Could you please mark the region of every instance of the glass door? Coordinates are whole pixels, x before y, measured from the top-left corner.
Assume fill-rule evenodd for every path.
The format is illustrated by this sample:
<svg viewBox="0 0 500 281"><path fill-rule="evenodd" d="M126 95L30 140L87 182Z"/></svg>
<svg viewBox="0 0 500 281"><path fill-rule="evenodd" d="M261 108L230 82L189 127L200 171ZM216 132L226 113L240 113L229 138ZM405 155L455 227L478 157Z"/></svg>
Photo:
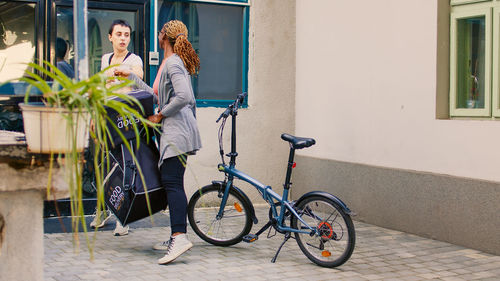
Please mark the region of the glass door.
<svg viewBox="0 0 500 281"><path fill-rule="evenodd" d="M146 0L138 1L129 1L116 2L112 1L101 2L93 1L88 1L88 37L89 69L90 75L100 71L102 55L113 51L112 46L108 38L110 24L115 20L120 19L127 21L132 26L131 41L128 47L129 51L134 53L142 58L144 63L146 60L146 46L149 35L146 31L149 25L149 15L145 14L147 2ZM57 41L66 43L67 51L64 60L74 68L74 55L73 48L74 44L73 21L73 1L56 1L51 4L52 15L50 19L52 26L50 29L50 52L49 56L52 63L56 63L58 54Z"/></svg>
<svg viewBox="0 0 500 281"><path fill-rule="evenodd" d="M121 19L126 21L132 26L132 32L131 41L128 48L129 51L140 55L140 51L137 47L139 38L135 37L137 17L137 12L131 11L117 11L98 9L89 9L88 16L88 34L89 74L92 75L100 71L101 67L101 58L103 54L109 53L113 52L112 46L108 38L109 28L112 22L117 19ZM58 49L57 42L61 40L67 43L68 51L65 58L68 63L74 67L74 57L73 48L74 44L73 27L73 7L56 7L57 21L57 25L56 44L55 48L57 61L57 53Z"/></svg>
<svg viewBox="0 0 500 281"><path fill-rule="evenodd" d="M36 28L35 17L37 8L36 3L12 2L6 2L0 1L0 84L9 80L21 77L23 75L28 63L32 62L36 56Z"/></svg>
<svg viewBox="0 0 500 281"><path fill-rule="evenodd" d="M146 31L149 27L149 15L144 13L150 9L146 0L131 0L118 2L106 1L88 1L88 43L89 65L89 74L93 75L101 70L101 56L114 51L108 37L110 26L114 20L121 19L127 21L132 27L131 38L128 50L141 57L146 67L146 51L149 35ZM73 1L51 1L50 6L50 11L48 15L47 42L46 56L52 64L56 64L62 60L74 70L74 54ZM91 152L93 148L91 147L85 151L85 166L83 174L83 188L85 200L84 208L86 214L91 214L94 210L96 193L92 184L94 177L93 157ZM69 214L69 200L57 200L58 211L52 202L46 202L44 216L63 216ZM148 69L144 67L145 78Z"/></svg>
<svg viewBox="0 0 500 281"><path fill-rule="evenodd" d="M27 69L30 62L40 62L43 54L40 50L40 46L43 46L43 25L40 25L42 13L44 9L44 2L39 0L27 0L23 1L0 1L0 129L3 130L23 132L23 123L21 114L18 104L24 100L24 95L27 89L26 85L21 82L8 82L14 79L21 77Z"/></svg>

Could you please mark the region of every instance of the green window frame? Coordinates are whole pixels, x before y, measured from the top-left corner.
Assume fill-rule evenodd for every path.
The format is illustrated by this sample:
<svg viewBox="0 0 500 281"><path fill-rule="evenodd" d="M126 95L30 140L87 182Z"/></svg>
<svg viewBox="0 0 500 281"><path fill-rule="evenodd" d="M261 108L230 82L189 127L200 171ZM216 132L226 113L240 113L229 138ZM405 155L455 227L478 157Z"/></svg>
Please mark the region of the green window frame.
<svg viewBox="0 0 500 281"><path fill-rule="evenodd" d="M493 54L492 58L493 64L492 66L493 70L493 74L492 78L493 82L492 85L493 105L493 117L500 117L500 6L493 7L493 26L497 28L493 30ZM500 0L498 1L500 5Z"/></svg>
<svg viewBox="0 0 500 281"><path fill-rule="evenodd" d="M450 33L450 93L449 97L450 117L495 118L500 118L500 0L451 0Z"/></svg>

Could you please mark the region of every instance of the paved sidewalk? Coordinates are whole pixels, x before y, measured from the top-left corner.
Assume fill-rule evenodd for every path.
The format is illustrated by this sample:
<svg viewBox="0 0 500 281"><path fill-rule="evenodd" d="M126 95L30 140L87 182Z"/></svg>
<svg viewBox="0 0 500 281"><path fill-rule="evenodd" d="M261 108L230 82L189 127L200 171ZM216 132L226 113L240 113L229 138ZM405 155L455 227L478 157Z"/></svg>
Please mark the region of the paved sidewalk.
<svg viewBox="0 0 500 281"><path fill-rule="evenodd" d="M84 240L81 240L80 253L76 255L72 242L72 234L63 233L45 234L44 240L45 246L45 280L239 280L263 280L276 279L301 280L500 280L500 257L482 252L397 231L382 228L359 222L355 222L357 241L356 247L350 260L339 268L332 269L316 266L303 255L295 241L291 238L283 247L276 263L270 262L282 240L282 235L277 235L267 240L264 233L256 243L248 244L243 242L232 247L217 247L204 242L188 229L190 240L194 243L194 247L169 265L157 265L157 259L163 256L162 252L152 250L152 245L169 236L169 227L132 228L128 236L114 237L111 230L97 232L97 237L94 248L94 261L90 260ZM252 227L252 234L265 222L267 209L258 208L259 224Z"/></svg>

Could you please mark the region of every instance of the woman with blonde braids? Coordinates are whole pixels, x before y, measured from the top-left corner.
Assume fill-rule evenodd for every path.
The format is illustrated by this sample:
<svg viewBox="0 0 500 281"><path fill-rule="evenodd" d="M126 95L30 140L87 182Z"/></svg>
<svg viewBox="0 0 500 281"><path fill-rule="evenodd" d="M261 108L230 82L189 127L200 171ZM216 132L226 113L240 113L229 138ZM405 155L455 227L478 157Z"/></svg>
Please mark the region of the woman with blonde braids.
<svg viewBox="0 0 500 281"><path fill-rule="evenodd" d="M183 180L187 155L192 155L201 148L201 141L196 120L196 103L191 84L191 75L196 74L199 68L199 59L188 39L188 30L182 22L177 20L173 20L166 23L159 33L159 43L164 52L164 56L152 89L134 74L125 69L116 71L115 74L119 74L135 81L136 87L149 91L155 96L159 106L157 114L148 117L149 121L162 124L162 132L160 140L160 158L159 165L163 186L166 190L171 222L171 235L169 240L158 244L152 247L157 250L166 250L165 256L158 260L158 264L166 264L172 261L192 247L192 243L186 237L187 219L187 198L185 193Z"/></svg>

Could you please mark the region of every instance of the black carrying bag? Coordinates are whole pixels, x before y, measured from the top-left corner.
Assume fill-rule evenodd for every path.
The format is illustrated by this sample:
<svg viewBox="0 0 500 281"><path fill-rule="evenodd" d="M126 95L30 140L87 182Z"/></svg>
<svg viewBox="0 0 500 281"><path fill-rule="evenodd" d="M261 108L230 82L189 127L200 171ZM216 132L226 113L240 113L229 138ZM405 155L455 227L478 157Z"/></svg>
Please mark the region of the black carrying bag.
<svg viewBox="0 0 500 281"><path fill-rule="evenodd" d="M107 114L113 122L116 127L117 127L127 140L135 139L135 133L132 127L131 122L137 123L139 125L139 129L142 129L142 126L137 119L133 120L129 120L121 116L115 111L107 107ZM137 91L128 93L128 95L136 98L140 103L144 111L142 112L140 108L135 104L127 104L141 113L144 113L144 116L149 116L154 114L154 108L153 95L146 91ZM118 146L124 142L116 130L112 125L108 123L109 128L111 133L111 139L114 146ZM124 102L124 101L120 99L116 99L117 101Z"/></svg>
<svg viewBox="0 0 500 281"><path fill-rule="evenodd" d="M107 111L110 118L120 130L131 147L144 176L145 182L142 182L137 166L130 152L113 126L108 122L108 127L111 133L113 144L108 156L110 163L110 169L105 173L104 186L104 192L105 202L108 207L123 225L139 220L157 212L165 209L167 205L166 190L162 187L160 173L158 167L159 153L156 145L152 138L153 130L139 126L141 139L138 147L135 133L129 122L139 122L136 120L125 120L115 111L108 108ZM149 93L144 91L130 92L128 95L134 96L141 104L144 110L144 115L149 116L154 114L153 96ZM146 200L146 196L148 196L151 209L151 213L149 212ZM149 130L149 143L146 139L146 130ZM138 105L132 104L133 109L139 110Z"/></svg>
<svg viewBox="0 0 500 281"><path fill-rule="evenodd" d="M127 147L123 144L116 147L111 151L109 156L110 164L110 169L105 178L104 185L104 192L105 202L108 207L123 225L142 219L150 215L147 205L146 196L148 196L152 214L165 209L167 206L167 201L165 189L161 185L160 173L157 166L159 157L158 150L151 139L148 145L145 140L141 140L138 148L137 141L133 138L129 143L140 166L144 176L146 188L140 177L136 163Z"/></svg>

